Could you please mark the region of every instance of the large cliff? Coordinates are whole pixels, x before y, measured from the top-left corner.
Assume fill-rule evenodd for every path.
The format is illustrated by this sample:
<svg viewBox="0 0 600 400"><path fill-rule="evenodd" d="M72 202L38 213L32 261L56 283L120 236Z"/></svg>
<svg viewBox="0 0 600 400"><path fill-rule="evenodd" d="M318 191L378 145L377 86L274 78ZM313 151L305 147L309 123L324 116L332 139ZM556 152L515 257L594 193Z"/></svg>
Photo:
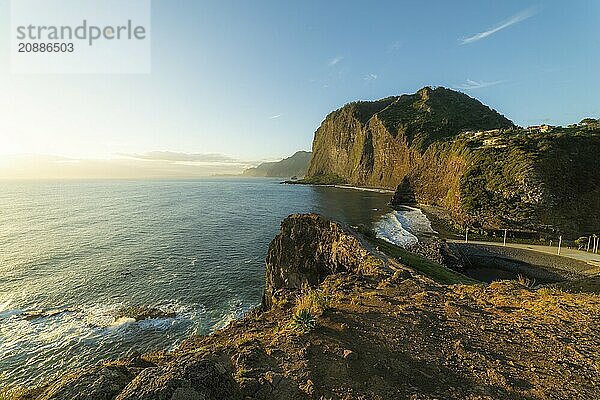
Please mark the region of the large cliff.
<svg viewBox="0 0 600 400"><path fill-rule="evenodd" d="M414 94L388 98L377 101L351 103L329 114L315 133L312 157L306 181L322 183L332 182L374 187L401 188L396 200L400 202L404 199L440 206L447 209L457 224L481 226L488 228L522 228L557 230L574 234L585 234L600 230L600 218L596 217L600 211L600 174L595 173L600 165L600 127L590 124L567 128L538 127L530 129L518 128L508 119L469 96L449 89L425 87Z"/></svg>
<svg viewBox="0 0 600 400"><path fill-rule="evenodd" d="M496 282L490 285L458 284L447 286L420 274L389 254L381 253L335 223L317 215L292 215L283 222L281 231L271 244L267 261L265 305L209 336L190 338L175 351L142 355L133 353L124 359L65 374L39 387L2 396L21 400L114 400L202 399L207 400L278 399L480 399L591 399L598 394L600 338L597 321L600 316L600 297L594 294L565 292L555 288L532 289L515 281ZM447 270L443 276L455 276L454 282L465 282L456 274Z"/></svg>

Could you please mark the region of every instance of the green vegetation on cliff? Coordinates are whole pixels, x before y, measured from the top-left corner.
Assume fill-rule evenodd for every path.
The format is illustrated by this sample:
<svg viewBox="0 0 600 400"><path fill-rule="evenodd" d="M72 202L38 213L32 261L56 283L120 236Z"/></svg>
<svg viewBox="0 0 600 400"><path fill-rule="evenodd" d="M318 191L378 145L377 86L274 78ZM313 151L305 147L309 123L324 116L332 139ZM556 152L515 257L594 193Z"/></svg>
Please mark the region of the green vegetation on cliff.
<svg viewBox="0 0 600 400"><path fill-rule="evenodd" d="M320 174L312 176L303 179L300 183L306 184L321 185L339 185L346 184L347 180L335 174Z"/></svg>
<svg viewBox="0 0 600 400"><path fill-rule="evenodd" d="M590 118L567 128L545 126L520 128L500 114L465 94L443 88L432 89L427 87L414 94L388 98L377 101L351 103L329 114L315 133L313 153L305 182L322 184L344 182L353 185L399 189L396 200L408 199L445 208L458 225L497 229L508 228L541 230L566 233L572 236L600 231L600 218L596 217L600 211L600 174L595 173L600 166L600 122Z"/></svg>

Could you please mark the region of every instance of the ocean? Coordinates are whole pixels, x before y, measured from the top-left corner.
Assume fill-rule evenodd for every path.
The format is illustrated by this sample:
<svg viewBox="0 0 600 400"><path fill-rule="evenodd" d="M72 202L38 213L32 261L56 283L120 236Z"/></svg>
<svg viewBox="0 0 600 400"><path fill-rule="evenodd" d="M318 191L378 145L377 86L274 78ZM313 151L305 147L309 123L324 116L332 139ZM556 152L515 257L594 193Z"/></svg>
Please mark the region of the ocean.
<svg viewBox="0 0 600 400"><path fill-rule="evenodd" d="M383 238L414 241L410 221L415 220L413 228L424 223L418 212L408 209L407 213L392 211L388 204L391 194L344 188L284 185L273 179L212 178L196 180L160 181L96 181L0 182L0 385L32 385L72 368L92 365L101 360L121 357L131 350L142 352L174 349L189 335L210 333L259 304L264 286L264 261L270 241L277 234L281 220L291 213L317 212L349 225L364 224L373 226ZM121 307L144 306L162 310L165 316L137 321L118 317Z"/></svg>

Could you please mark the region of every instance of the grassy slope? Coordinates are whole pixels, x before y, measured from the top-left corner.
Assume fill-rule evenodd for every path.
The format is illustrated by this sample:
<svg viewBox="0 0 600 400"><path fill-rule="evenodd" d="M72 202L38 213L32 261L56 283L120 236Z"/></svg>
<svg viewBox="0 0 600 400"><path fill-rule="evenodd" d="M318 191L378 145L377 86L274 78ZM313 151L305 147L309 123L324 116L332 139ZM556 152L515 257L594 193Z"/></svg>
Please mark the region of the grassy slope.
<svg viewBox="0 0 600 400"><path fill-rule="evenodd" d="M429 260L423 257L405 250L384 240L368 236L367 240L372 244L376 246L387 255L395 259L401 263L412 268L417 271L441 284L477 284L482 282L474 280L459 273L451 270L435 262Z"/></svg>

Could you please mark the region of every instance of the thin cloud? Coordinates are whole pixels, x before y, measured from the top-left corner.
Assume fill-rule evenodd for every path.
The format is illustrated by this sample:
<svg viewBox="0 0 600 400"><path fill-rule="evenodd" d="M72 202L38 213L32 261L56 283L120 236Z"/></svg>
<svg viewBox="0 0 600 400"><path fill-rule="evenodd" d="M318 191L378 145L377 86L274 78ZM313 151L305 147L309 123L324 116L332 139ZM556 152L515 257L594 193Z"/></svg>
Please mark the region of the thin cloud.
<svg viewBox="0 0 600 400"><path fill-rule="evenodd" d="M403 46L403 42L399 41L397 41L388 46L388 51L389 53L397 51Z"/></svg>
<svg viewBox="0 0 600 400"><path fill-rule="evenodd" d="M277 115L270 116L269 119L276 119L281 117L283 115L281 114L275 114Z"/></svg>
<svg viewBox="0 0 600 400"><path fill-rule="evenodd" d="M378 75L370 73L370 74L365 75L365 77L363 79L366 81L372 81L377 79L378 77Z"/></svg>
<svg viewBox="0 0 600 400"><path fill-rule="evenodd" d="M228 174L238 174L256 163L241 161L218 161L219 155L215 154L194 154L163 152L153 152L139 155L128 156L124 158L98 159L80 159L39 155L19 156L11 157L7 164L0 162L0 180L7 179L127 179L152 178L194 178L213 175ZM224 156L219 156L230 160L234 159ZM160 157L161 153L166 155Z"/></svg>
<svg viewBox="0 0 600 400"><path fill-rule="evenodd" d="M537 13L537 9L535 7L531 7L520 12L514 15L507 20L488 30L476 34L460 40L462 45L469 44L480 40L490 36L500 31L513 25L523 21L531 17Z"/></svg>
<svg viewBox="0 0 600 400"><path fill-rule="evenodd" d="M141 154L129 154L121 153L118 155L140 160L157 161L180 162L195 162L218 163L236 163L240 161L225 155L214 153L184 153L165 151L153 151Z"/></svg>
<svg viewBox="0 0 600 400"><path fill-rule="evenodd" d="M336 57L332 59L328 62L328 66L330 66L331 67L336 65L341 62L344 58L345 57L339 56Z"/></svg>
<svg viewBox="0 0 600 400"><path fill-rule="evenodd" d="M507 82L505 80L501 80L488 82L482 81L476 81L469 79L467 79L465 83L457 85L455 85L455 88L463 90L474 90L493 86Z"/></svg>

